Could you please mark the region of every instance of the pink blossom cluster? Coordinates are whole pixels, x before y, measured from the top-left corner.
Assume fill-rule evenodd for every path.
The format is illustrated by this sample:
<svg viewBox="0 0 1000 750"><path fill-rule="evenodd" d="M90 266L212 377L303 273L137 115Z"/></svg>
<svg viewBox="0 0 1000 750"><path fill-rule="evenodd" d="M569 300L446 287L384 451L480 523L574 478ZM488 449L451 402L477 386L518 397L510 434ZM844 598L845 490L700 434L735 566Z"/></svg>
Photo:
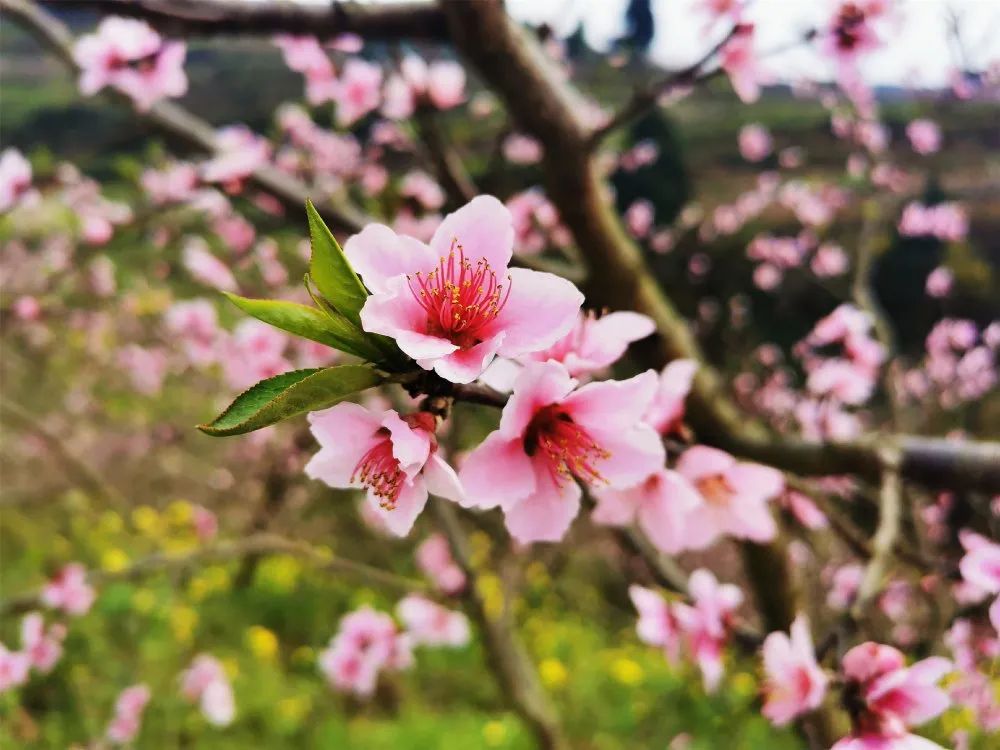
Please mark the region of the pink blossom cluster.
<svg viewBox="0 0 1000 750"><path fill-rule="evenodd" d="M621 152L618 158L618 167L626 172L633 172L655 163L659 157L660 150L656 142L650 139L645 139L636 143L628 150Z"/></svg>
<svg viewBox="0 0 1000 750"><path fill-rule="evenodd" d="M456 648L465 646L469 641L471 636L469 623L464 614L447 608L421 595L411 594L399 601L396 608L396 614L413 646L444 647Z"/></svg>
<svg viewBox="0 0 1000 750"><path fill-rule="evenodd" d="M899 233L904 236L932 236L944 242L961 242L965 240L969 230L967 213L960 204L952 202L944 202L929 207L917 202L910 202L904 209L898 224Z"/></svg>
<svg viewBox="0 0 1000 750"><path fill-rule="evenodd" d="M57 572L46 584L42 590L40 600L47 607L62 611L69 615L76 616L83 615L89 611L96 597L95 589L86 581L86 571L81 563L70 563Z"/></svg>
<svg viewBox="0 0 1000 750"><path fill-rule="evenodd" d="M106 731L107 740L118 745L127 745L133 742L139 733L143 714L152 694L148 686L144 684L137 684L124 689L119 695L116 701L114 716Z"/></svg>
<svg viewBox="0 0 1000 750"><path fill-rule="evenodd" d="M419 104L428 104L442 110L453 108L465 101L466 74L463 67L455 61L439 60L428 63L418 55L411 53L406 55L400 63L398 73L393 73L387 78L383 92L382 114L394 121L411 117Z"/></svg>
<svg viewBox="0 0 1000 750"><path fill-rule="evenodd" d="M995 322L980 332L974 321L964 319L945 318L936 323L925 340L926 355L920 366L903 373L901 380L904 394L911 399L924 401L931 395L946 409L980 398L994 388L997 382L997 353L1000 349L1000 322Z"/></svg>
<svg viewBox="0 0 1000 750"><path fill-rule="evenodd" d="M846 205L847 196L844 190L836 186L827 184L814 185L793 179L780 188L779 202L791 210L802 224L808 227L822 227L830 223L838 211Z"/></svg>
<svg viewBox="0 0 1000 750"><path fill-rule="evenodd" d="M662 649L668 661L676 662L683 648L700 669L706 690L712 692L718 688L724 673L723 651L730 638L735 612L743 602L743 593L734 584L720 584L714 575L706 569L698 569L691 574L687 587L691 603L668 601L654 590L635 585L629 588L630 596L639 616L636 626L638 636L644 643Z"/></svg>
<svg viewBox="0 0 1000 750"><path fill-rule="evenodd" d="M337 187L345 181L362 173L365 167L361 145L352 134L337 133L318 126L302 108L292 105L286 105L278 112L279 125L289 142L279 150L276 159L279 168L296 176L311 178L317 185L329 190Z"/></svg>
<svg viewBox="0 0 1000 750"><path fill-rule="evenodd" d="M237 124L223 127L216 132L215 141L215 154L208 160L202 163L199 168L201 180L210 183L220 183L230 192L240 192L243 181L255 171L270 162L272 147L268 140L258 135L245 125Z"/></svg>
<svg viewBox="0 0 1000 750"><path fill-rule="evenodd" d="M760 97L760 85L764 77L754 46L755 29L753 24L740 23L729 40L720 51L719 64L728 76L733 89L743 103L752 103Z"/></svg>
<svg viewBox="0 0 1000 750"><path fill-rule="evenodd" d="M74 59L80 70L79 88L84 95L90 96L107 87L118 90L133 100L137 109L144 112L160 99L185 95L187 88L187 79L183 69L186 52L185 43L176 41L166 41L144 21L111 16L103 19L95 32L78 38L73 50Z"/></svg>
<svg viewBox="0 0 1000 750"><path fill-rule="evenodd" d="M198 654L181 676L181 693L186 700L197 704L207 721L214 726L225 727L232 723L235 716L235 701L231 685L221 662L210 654Z"/></svg>
<svg viewBox="0 0 1000 750"><path fill-rule="evenodd" d="M965 598L972 601L992 599L989 611L990 620L996 630L1000 633L1000 545L980 535L964 530L960 535L960 540L966 551L959 564L959 568L965 585Z"/></svg>
<svg viewBox="0 0 1000 750"><path fill-rule="evenodd" d="M870 397L876 384L880 368L885 358L884 347L873 337L873 323L868 315L852 305L844 304L819 321L807 337L796 346L795 352L807 373L807 390L815 397L846 405L864 404ZM832 346L840 346L840 357L826 354Z"/></svg>
<svg viewBox="0 0 1000 750"><path fill-rule="evenodd" d="M507 200L505 205L511 214L515 233L515 253L526 255L538 254L549 248L564 248L572 244L572 239L567 228L562 224L557 210L540 188L534 187L516 194Z"/></svg>
<svg viewBox="0 0 1000 750"><path fill-rule="evenodd" d="M421 571L431 580L439 591L448 595L456 595L466 588L467 580L465 574L452 557L447 540L443 534L437 533L431 535L418 546L415 553L416 562Z"/></svg>
<svg viewBox="0 0 1000 750"><path fill-rule="evenodd" d="M38 612L31 612L22 619L20 633L21 649L13 652L0 642L0 693L19 687L28 681L31 669L43 674L50 672L62 657L63 649L62 642L66 634L66 627L60 624L53 624L46 628L43 615Z"/></svg>
<svg viewBox="0 0 1000 750"><path fill-rule="evenodd" d="M331 687L341 692L352 693L361 698L371 697L375 691L380 673L404 670L413 665L412 640L406 633L401 632L390 616L366 606L354 611L342 618L338 631L318 657L319 668Z"/></svg>

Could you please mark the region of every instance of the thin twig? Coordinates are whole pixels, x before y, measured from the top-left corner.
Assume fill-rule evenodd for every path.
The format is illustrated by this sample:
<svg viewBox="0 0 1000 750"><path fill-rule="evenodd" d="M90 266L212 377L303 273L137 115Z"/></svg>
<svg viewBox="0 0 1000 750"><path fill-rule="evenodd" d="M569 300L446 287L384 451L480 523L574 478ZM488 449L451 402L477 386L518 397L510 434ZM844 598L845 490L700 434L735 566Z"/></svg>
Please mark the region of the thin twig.
<svg viewBox="0 0 1000 750"><path fill-rule="evenodd" d="M901 483L899 471L900 463L899 451L888 444L881 452L883 472L879 495L879 522L871 543L872 554L865 569L855 602L852 608L852 616L858 621L864 615L869 605L882 589L884 581L900 531L902 515L902 502Z"/></svg>
<svg viewBox="0 0 1000 750"><path fill-rule="evenodd" d="M89 571L86 577L91 584L98 585L125 580L133 580L159 572L170 570L183 570L200 565L244 559L249 556L276 555L290 555L302 559L321 571L352 576L366 582L401 592L419 592L425 595L434 596L426 583L396 575L363 563L331 555L303 541L289 539L272 534L264 533L250 536L240 540L214 543L183 553L157 553L141 559L120 571ZM0 602L0 616L20 613L39 606L41 590L17 595Z"/></svg>

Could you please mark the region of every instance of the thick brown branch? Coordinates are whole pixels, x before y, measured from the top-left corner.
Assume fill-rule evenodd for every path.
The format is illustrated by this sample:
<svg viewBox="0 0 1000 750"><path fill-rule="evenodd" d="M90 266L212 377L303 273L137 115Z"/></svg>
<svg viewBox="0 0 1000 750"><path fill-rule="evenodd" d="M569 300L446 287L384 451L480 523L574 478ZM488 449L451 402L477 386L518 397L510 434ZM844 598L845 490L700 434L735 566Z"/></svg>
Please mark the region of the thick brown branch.
<svg viewBox="0 0 1000 750"><path fill-rule="evenodd" d="M325 4L289 2L285 0L259 0L253 3L242 0L40 0L43 4L55 9L76 10L90 10L102 14L141 18L162 31L179 36L237 34L243 35L258 34L269 36L280 33L310 35L326 39L345 33L354 33L369 39L397 39L404 38L438 40L445 38L446 28L441 11L431 2L397 2L375 5L331 0Z"/></svg>
<svg viewBox="0 0 1000 750"><path fill-rule="evenodd" d="M300 211L307 200L312 197L324 219L334 227L347 232L357 232L370 220L361 211L344 200L334 201L333 197L314 196L307 185L273 167L268 166L256 169L249 178L254 186L275 196L290 210ZM65 24L29 0L0 0L0 11L14 20L33 35L75 73L80 72L73 55L74 38ZM146 112L136 112L136 116L149 123L162 132L203 151L214 153L218 148L214 129L207 123L173 102L159 101ZM132 108L132 100L119 92L108 90L107 95Z"/></svg>

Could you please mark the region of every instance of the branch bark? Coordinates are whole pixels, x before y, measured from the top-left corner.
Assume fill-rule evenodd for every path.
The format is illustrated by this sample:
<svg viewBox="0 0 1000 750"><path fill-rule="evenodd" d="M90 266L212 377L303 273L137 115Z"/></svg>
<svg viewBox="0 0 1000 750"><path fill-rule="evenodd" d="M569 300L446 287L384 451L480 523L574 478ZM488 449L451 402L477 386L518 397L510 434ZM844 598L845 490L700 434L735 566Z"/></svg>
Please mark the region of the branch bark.
<svg viewBox="0 0 1000 750"><path fill-rule="evenodd" d="M289 210L301 211L307 199L312 198L324 219L334 227L346 232L357 232L372 220L344 198L314 195L307 185L271 166L265 166L254 171L249 180L255 187L276 196ZM54 16L29 0L0 0L0 13L8 16L34 36L74 73L79 73L79 68L73 56L74 38L67 26ZM145 112L135 112L136 116L164 133L180 140L199 150L211 153L219 151L213 126L172 101L161 100ZM105 95L133 109L131 100L122 93L108 89Z"/></svg>
<svg viewBox="0 0 1000 750"><path fill-rule="evenodd" d="M469 583L463 595L466 610L481 632L491 666L499 681L502 689L511 706L531 730L543 750L566 750L569 746L553 709L539 681L536 671L516 633L506 611L497 617L488 611L477 584L477 573L473 565L468 540L452 505L437 498L431 498L431 506L440 527L448 541L454 560L464 572Z"/></svg>
<svg viewBox="0 0 1000 750"><path fill-rule="evenodd" d="M169 34L189 36L195 34L213 35L230 34L271 36L280 33L310 35L325 39L346 33L355 33L369 39L389 40L403 38L443 40L447 34L443 16L433 2L393 2L376 5L331 0L324 4L309 4L279 0L258 0L252 3L241 0L40 0L47 7L63 10L86 10L108 15L128 16L144 20L156 28Z"/></svg>

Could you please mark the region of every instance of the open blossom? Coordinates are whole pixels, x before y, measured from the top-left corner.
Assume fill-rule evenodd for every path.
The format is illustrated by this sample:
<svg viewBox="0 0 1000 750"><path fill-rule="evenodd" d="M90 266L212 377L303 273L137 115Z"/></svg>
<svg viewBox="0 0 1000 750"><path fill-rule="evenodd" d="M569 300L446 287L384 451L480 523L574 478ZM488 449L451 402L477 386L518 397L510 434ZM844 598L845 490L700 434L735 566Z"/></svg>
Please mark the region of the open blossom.
<svg viewBox="0 0 1000 750"><path fill-rule="evenodd" d="M404 196L415 199L424 208L430 210L440 209L445 204L445 194L440 185L427 173L419 170L414 170L405 175L400 186L400 193Z"/></svg>
<svg viewBox="0 0 1000 750"><path fill-rule="evenodd" d="M449 609L420 595L408 595L397 604L396 612L406 631L413 645L460 647L466 645L470 638L470 628L467 618L463 613Z"/></svg>
<svg viewBox="0 0 1000 750"><path fill-rule="evenodd" d="M333 92L333 98L337 106L337 123L344 127L352 125L377 107L381 101L382 69L377 65L358 58L351 58L344 66Z"/></svg>
<svg viewBox="0 0 1000 750"><path fill-rule="evenodd" d="M55 623L46 629L42 613L33 612L26 615L21 621L21 638L22 650L28 657L32 668L44 673L51 671L62 656L63 650L62 642L66 634L65 626Z"/></svg>
<svg viewBox="0 0 1000 750"><path fill-rule="evenodd" d="M503 410L499 427L465 458L460 475L470 501L481 507L501 506L509 533L522 543L560 540L579 511L581 491L575 480L598 487L622 488L636 485L664 463L664 449L656 432L640 420L654 397L657 380L652 370L624 381L605 381L590 383L579 388L562 364L553 361L529 364L515 381L512 395Z"/></svg>
<svg viewBox="0 0 1000 750"><path fill-rule="evenodd" d="M740 155L749 162L760 162L772 152L773 142L769 131L765 126L755 123L744 126L739 132L738 140Z"/></svg>
<svg viewBox="0 0 1000 750"><path fill-rule="evenodd" d="M235 186L259 168L267 164L271 156L272 148L268 140L258 135L244 125L238 124L220 128L216 134L215 145L216 151L213 157L201 165L201 178L207 182L216 182Z"/></svg>
<svg viewBox="0 0 1000 750"><path fill-rule="evenodd" d="M13 148L6 148L0 155L0 213L8 211L18 204L21 200L31 193L32 187L32 169L30 164L18 150Z"/></svg>
<svg viewBox="0 0 1000 750"><path fill-rule="evenodd" d="M451 555L447 540L444 535L438 533L430 536L416 548L415 555L417 565L424 574L433 581L435 586L445 594L453 595L462 591L466 584L466 576L460 567L456 564Z"/></svg>
<svg viewBox="0 0 1000 750"><path fill-rule="evenodd" d="M87 613L94 602L96 595L94 589L86 582L86 571L82 564L76 563L71 563L60 570L44 587L40 597L43 604L48 607L55 609L60 609L71 615L81 615Z"/></svg>
<svg viewBox="0 0 1000 750"><path fill-rule="evenodd" d="M792 624L789 637L780 631L769 634L765 640L762 649L764 668L766 674L765 693L765 703L761 712L776 725L783 726L799 715L815 709L822 703L828 681L827 676L817 664L808 622L804 617L798 616Z"/></svg>
<svg viewBox="0 0 1000 750"><path fill-rule="evenodd" d="M375 691L380 671L395 671L408 668L412 662L411 642L408 635L401 634L390 616L367 607L363 607L345 616L341 621L338 633L332 638L328 647L318 655L319 668L333 688L342 692L350 692L360 697L370 697Z"/></svg>
<svg viewBox="0 0 1000 750"><path fill-rule="evenodd" d="M714 575L706 569L698 569L691 574L687 587L693 604L677 603L674 607L674 614L688 650L702 673L705 689L711 693L717 688L723 674L722 652L728 640L732 616L744 600L740 588L732 584L720 584Z"/></svg>
<svg viewBox="0 0 1000 750"><path fill-rule="evenodd" d="M158 33L143 21L116 17L109 17L102 20L95 33L82 36L76 43L72 54L81 71L79 84L82 94L89 96L106 87L112 87L129 96L140 110L147 110L160 98L182 96L187 90L187 79L183 69L186 52L185 43L173 41L164 42Z"/></svg>
<svg viewBox="0 0 1000 750"><path fill-rule="evenodd" d="M333 487L366 488L369 501L384 520L388 529L398 536L406 536L426 504L429 493L457 502L464 502L462 488L454 471L440 455L434 433L435 419L430 413L418 412L401 417L395 410L370 409L351 403L341 403L323 411L310 413L309 418L312 432L322 449L306 465L306 474Z"/></svg>
<svg viewBox="0 0 1000 750"><path fill-rule="evenodd" d="M668 363L661 372L657 389L652 402L643 417L643 421L650 425L660 434L669 435L680 431L685 411L685 401L692 385L698 366L696 361L688 359L679 359Z"/></svg>
<svg viewBox="0 0 1000 750"><path fill-rule="evenodd" d="M912 121L907 125L906 134L914 150L920 154L929 154L938 151L941 145L941 130L935 122L925 119L917 119Z"/></svg>
<svg viewBox="0 0 1000 750"><path fill-rule="evenodd" d="M151 690L145 684L137 684L124 689L119 695L115 707L115 714L107 729L106 735L110 742L123 745L131 743L137 736L141 727L142 714L151 697Z"/></svg>
<svg viewBox="0 0 1000 750"><path fill-rule="evenodd" d="M985 595L996 596L989 610L990 620L996 630L1000 633L1000 545L978 535L965 532L960 535L961 541L967 552L960 561L959 569L965 582Z"/></svg>
<svg viewBox="0 0 1000 750"><path fill-rule="evenodd" d="M570 330L584 298L572 283L552 274L507 267L512 255L513 229L510 212L497 199L482 195L443 219L428 244L397 234L384 225L372 224L346 242L345 253L372 293L360 313L364 330L389 336L424 369L432 369L449 381L465 384L476 379L495 356L518 357L552 345Z"/></svg>
<svg viewBox="0 0 1000 750"><path fill-rule="evenodd" d="M760 72L754 48L754 28L752 24L740 24L731 39L725 44L720 53L720 65L729 77L734 90L743 103L751 103L757 100L760 94Z"/></svg>
<svg viewBox="0 0 1000 750"><path fill-rule="evenodd" d="M964 208L959 204L952 202L944 202L929 207L917 202L910 202L904 209L898 225L899 233L905 236L919 236L930 235L947 242L959 242L964 240L968 233L968 217Z"/></svg>
<svg viewBox="0 0 1000 750"><path fill-rule="evenodd" d="M235 717L235 702L231 686L222 664L214 657L208 654L199 654L181 676L181 693L187 700L198 703L201 711L208 722L215 726L222 727L230 725Z"/></svg>
<svg viewBox="0 0 1000 750"><path fill-rule="evenodd" d="M408 54L403 60L400 68L402 78L410 88L416 98L425 98L439 109L449 109L463 102L465 98L466 77L464 68L458 62L446 60L434 61L428 65L423 59L414 54Z"/></svg>
<svg viewBox="0 0 1000 750"><path fill-rule="evenodd" d="M685 480L675 472L661 468L636 486L623 489L595 489L594 494L597 504L591 518L597 523L615 526L627 526L635 522L659 550L668 554L676 554L687 547L685 516L701 504L701 498Z"/></svg>
<svg viewBox="0 0 1000 750"><path fill-rule="evenodd" d="M679 655L681 644L681 632L672 605L655 590L632 584L629 588L629 595L639 615L636 625L637 635L642 642L662 649L668 660L675 663Z"/></svg>
<svg viewBox="0 0 1000 750"><path fill-rule="evenodd" d="M198 171L194 165L183 162L174 162L159 170L151 169L144 170L140 178L142 187L153 204L160 205L184 202L193 197L198 181Z"/></svg>
<svg viewBox="0 0 1000 750"><path fill-rule="evenodd" d="M186 238L182 251L182 262L188 272L198 281L208 286L227 291L235 292L238 288L236 280L228 266L212 254L207 244L202 238L195 236Z"/></svg>
<svg viewBox="0 0 1000 750"><path fill-rule="evenodd" d="M29 655L22 651L10 651L4 644L0 643L0 694L24 684L28 679L31 663Z"/></svg>
<svg viewBox="0 0 1000 750"><path fill-rule="evenodd" d="M953 669L951 662L941 657L931 657L906 667L904 655L895 648L870 641L850 649L843 657L842 666L846 694L853 725L851 734L837 742L831 750L935 750L938 745L908 733L908 727L923 724L943 712L950 704L948 696L936 683Z"/></svg>
<svg viewBox="0 0 1000 750"><path fill-rule="evenodd" d="M781 473L773 468L751 463L741 463L726 452L706 446L696 445L685 451L677 461L676 472L680 481L675 484L685 492L694 492L701 501L686 513L684 539L687 548L696 549L707 547L719 537L727 535L759 542L767 541L775 537L776 527L768 503L782 492L784 483Z"/></svg>
<svg viewBox="0 0 1000 750"><path fill-rule="evenodd" d="M306 82L306 100L314 106L333 100L337 83L333 64L315 36L276 35L273 41L281 50L286 64L291 70L302 73Z"/></svg>

